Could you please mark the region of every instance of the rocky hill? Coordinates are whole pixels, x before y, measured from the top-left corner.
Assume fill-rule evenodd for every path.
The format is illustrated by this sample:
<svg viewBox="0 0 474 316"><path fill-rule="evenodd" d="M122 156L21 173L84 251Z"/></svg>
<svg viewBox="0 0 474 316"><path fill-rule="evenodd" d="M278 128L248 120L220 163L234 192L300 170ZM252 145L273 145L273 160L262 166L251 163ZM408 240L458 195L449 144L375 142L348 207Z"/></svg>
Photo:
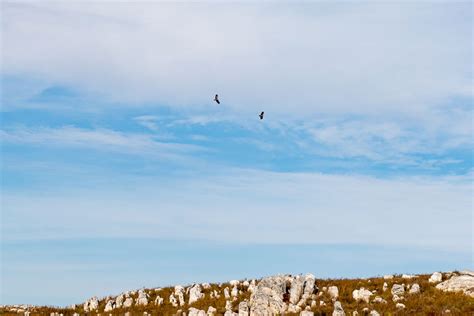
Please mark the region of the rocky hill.
<svg viewBox="0 0 474 316"><path fill-rule="evenodd" d="M474 272L468 271L442 273L436 272L431 275L390 275L365 279L317 279L313 274L299 275L282 275L267 277L257 280L233 280L229 282L218 284L203 283L186 286L177 285L172 287L141 289L101 298L93 297L85 302L65 308L43 307L23 305L0 307L0 314L5 315L107 315L161 315L204 316L211 315L242 316L299 315L303 316L320 315L330 315L334 316L355 315L474 315Z"/></svg>

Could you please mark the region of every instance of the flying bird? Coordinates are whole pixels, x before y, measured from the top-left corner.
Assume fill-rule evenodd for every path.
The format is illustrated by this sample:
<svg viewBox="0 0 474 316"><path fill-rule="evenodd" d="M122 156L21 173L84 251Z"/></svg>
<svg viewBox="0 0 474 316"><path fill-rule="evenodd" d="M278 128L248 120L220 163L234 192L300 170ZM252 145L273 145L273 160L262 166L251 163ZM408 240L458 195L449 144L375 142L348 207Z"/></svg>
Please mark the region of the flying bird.
<svg viewBox="0 0 474 316"><path fill-rule="evenodd" d="M216 94L214 98L214 101L218 104L220 104L220 102L218 98L218 94Z"/></svg>
<svg viewBox="0 0 474 316"><path fill-rule="evenodd" d="M259 116L261 120L262 120L264 116L264 113L263 110Z"/></svg>

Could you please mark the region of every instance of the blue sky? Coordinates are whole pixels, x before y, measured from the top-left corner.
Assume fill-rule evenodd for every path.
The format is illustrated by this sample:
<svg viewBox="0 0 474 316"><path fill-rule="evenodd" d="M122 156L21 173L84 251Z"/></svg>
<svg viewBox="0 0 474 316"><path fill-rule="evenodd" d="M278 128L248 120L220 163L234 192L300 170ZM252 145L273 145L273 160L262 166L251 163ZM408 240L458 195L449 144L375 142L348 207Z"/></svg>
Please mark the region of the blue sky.
<svg viewBox="0 0 474 316"><path fill-rule="evenodd" d="M2 2L1 130L2 230L2 304L24 303L65 305L134 288L260 276L276 273L313 273L320 277L348 277L472 268L472 131L472 6L470 2L311 3L303 4L129 3L113 4L105 2L38 4L36 2ZM212 102L215 92L220 94L221 106ZM267 114L262 122L257 115L261 110Z"/></svg>

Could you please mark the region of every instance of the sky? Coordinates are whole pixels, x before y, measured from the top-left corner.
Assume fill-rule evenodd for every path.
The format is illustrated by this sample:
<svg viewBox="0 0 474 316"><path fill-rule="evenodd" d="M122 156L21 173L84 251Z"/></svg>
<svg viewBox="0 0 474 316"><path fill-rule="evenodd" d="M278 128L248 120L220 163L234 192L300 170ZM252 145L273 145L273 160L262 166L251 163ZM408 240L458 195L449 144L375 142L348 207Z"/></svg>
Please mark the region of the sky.
<svg viewBox="0 0 474 316"><path fill-rule="evenodd" d="M468 1L312 2L231 2L123 2L103 1L71 2L1 1L1 277L0 304L41 304L62 306L138 288L202 282L218 282L283 273L312 273L321 278L366 277L394 273L426 273L473 268L473 90L472 3ZM212 102L218 92L221 105ZM265 119L257 118L265 110Z"/></svg>

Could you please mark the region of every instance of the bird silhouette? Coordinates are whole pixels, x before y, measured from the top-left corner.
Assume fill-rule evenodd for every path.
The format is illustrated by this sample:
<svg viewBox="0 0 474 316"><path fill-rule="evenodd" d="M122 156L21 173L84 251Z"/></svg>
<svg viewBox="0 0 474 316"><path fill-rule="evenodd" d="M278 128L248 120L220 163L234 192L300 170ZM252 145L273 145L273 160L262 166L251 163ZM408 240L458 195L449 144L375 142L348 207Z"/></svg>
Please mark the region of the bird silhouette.
<svg viewBox="0 0 474 316"><path fill-rule="evenodd" d="M220 104L220 102L218 98L218 94L216 94L214 98L214 101L218 104Z"/></svg>
<svg viewBox="0 0 474 316"><path fill-rule="evenodd" d="M264 113L263 110L259 116L261 120L262 120L264 116Z"/></svg>

